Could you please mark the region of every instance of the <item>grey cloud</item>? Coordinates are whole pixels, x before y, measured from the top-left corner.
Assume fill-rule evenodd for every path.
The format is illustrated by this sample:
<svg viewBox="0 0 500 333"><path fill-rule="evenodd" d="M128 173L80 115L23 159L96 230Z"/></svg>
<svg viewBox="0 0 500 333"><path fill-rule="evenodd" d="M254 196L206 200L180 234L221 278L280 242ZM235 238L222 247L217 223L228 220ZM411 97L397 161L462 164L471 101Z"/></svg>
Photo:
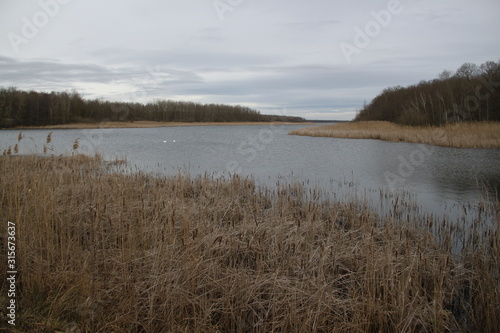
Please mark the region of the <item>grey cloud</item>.
<svg viewBox="0 0 500 333"><path fill-rule="evenodd" d="M65 64L47 60L40 60L22 61L7 57L0 56L0 70L1 76L0 78L2 85L16 86L20 88L39 89L51 89L57 87L67 87L69 83L77 81L100 82L110 82L116 77L116 73L104 67L92 64Z"/></svg>
<svg viewBox="0 0 500 333"><path fill-rule="evenodd" d="M191 83L200 81L200 79L195 73L176 69L163 68L159 66L153 67L125 67L113 68L91 64L70 64L47 60L21 61L12 58L0 56L0 71L2 84L16 86L20 88L45 89L52 87L68 87L69 84L78 82L97 83L129 82L144 86L142 89L147 89L147 86L154 86Z"/></svg>
<svg viewBox="0 0 500 333"><path fill-rule="evenodd" d="M379 64L380 71L370 71L365 68L355 69L351 67L322 65L223 67L205 68L198 71L187 71L165 66L125 67L110 67L87 64L69 64L46 60L22 61L6 57L0 57L0 70L4 84L16 86L26 89L49 90L62 90L82 82L90 83L121 84L134 84L150 101L154 98L168 98L175 96L208 96L206 102L222 103L223 102L258 105L281 105L295 111L302 109L307 110L357 109L365 98L368 90L372 95L382 88L376 88L398 80L398 75L390 75L383 66ZM207 80L202 78L204 73L217 70L227 74L223 80ZM241 71L254 73L255 77L247 79L238 76ZM261 111L271 110L273 107L262 106ZM91 97L107 97L96 92ZM115 92L115 98L121 94ZM225 60L229 57L221 55Z"/></svg>
<svg viewBox="0 0 500 333"><path fill-rule="evenodd" d="M130 98L130 91L141 91L145 101L157 98L179 98L204 102L248 104L264 111L285 108L298 115L326 114L334 119L336 113L344 119L354 117L354 112L386 87L411 84L434 78L444 69L456 70L464 61L478 63L499 58L500 46L496 33L500 28L498 0L485 0L473 2L467 0L417 1L400 0L405 9L353 56L352 63L347 62L339 47L342 42L354 44L355 27L363 29L368 22L373 21L372 12L386 9L389 1L334 1L312 0L243 1L224 14L224 20L220 20L212 1L152 0L145 4L135 0L89 1L71 1L26 45L22 45L20 55L14 54L5 33L0 40L0 86L16 86L21 89L52 90L76 89L86 96L110 99ZM31 7L21 2L12 2L3 8L2 16L20 19L0 20L0 30L21 32L21 16L31 17L38 6Z"/></svg>

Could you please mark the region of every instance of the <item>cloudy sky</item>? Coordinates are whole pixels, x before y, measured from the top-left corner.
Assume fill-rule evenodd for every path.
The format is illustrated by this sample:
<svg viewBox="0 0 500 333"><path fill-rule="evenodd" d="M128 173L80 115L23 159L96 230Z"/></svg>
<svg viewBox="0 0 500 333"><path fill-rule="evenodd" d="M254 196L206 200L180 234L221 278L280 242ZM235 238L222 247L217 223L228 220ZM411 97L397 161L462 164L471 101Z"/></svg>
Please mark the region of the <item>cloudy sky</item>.
<svg viewBox="0 0 500 333"><path fill-rule="evenodd" d="M500 61L500 0L390 0L385 1L309 0L72 0L0 0L0 87L12 86L40 91L69 91L75 88L83 97L122 101L145 102L160 98L207 103L241 104L257 109L263 113L295 115L311 119L352 119L356 111L388 86L407 85L434 78L445 69L454 70L467 61L479 64L489 60Z"/></svg>

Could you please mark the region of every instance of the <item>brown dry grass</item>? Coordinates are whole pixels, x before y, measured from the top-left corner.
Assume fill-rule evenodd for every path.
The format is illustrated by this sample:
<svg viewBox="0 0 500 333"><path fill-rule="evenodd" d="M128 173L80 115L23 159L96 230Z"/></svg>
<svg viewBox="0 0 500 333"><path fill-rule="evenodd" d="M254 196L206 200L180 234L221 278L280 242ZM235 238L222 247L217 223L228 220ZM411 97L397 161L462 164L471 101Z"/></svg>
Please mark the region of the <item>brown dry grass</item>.
<svg viewBox="0 0 500 333"><path fill-rule="evenodd" d="M451 124L441 127L417 127L403 126L388 122L380 121L370 121L368 122L356 122L327 125L312 127L291 131L290 134L295 135L358 139L378 139L388 141L397 142L401 141L415 143L421 143L433 145L460 148L500 148L500 123L487 122L477 123L461 123Z"/></svg>
<svg viewBox="0 0 500 333"><path fill-rule="evenodd" d="M282 125L299 124L301 123L277 122L167 122L145 121L123 122L117 122L105 121L107 122L85 123L75 123L58 125L38 126L23 127L22 129L80 129L103 128L145 128L166 127L189 126L234 126L257 125Z"/></svg>
<svg viewBox="0 0 500 333"><path fill-rule="evenodd" d="M474 233L467 239L461 256L452 256L448 240L452 226L432 219L402 220L396 216L383 221L361 204L320 200L314 191L305 196L306 190L299 185L284 185L275 190L256 188L253 181L239 177L227 179L152 176L140 173L123 173L110 170L99 156L46 157L9 155L0 157L0 209L1 223L0 252L6 254L6 224L9 219L17 224L18 328L30 332L74 331L81 332L411 332L475 331L494 332L500 325L500 292L499 281L500 235L497 229ZM4 317L6 299L6 260L1 260L0 309Z"/></svg>

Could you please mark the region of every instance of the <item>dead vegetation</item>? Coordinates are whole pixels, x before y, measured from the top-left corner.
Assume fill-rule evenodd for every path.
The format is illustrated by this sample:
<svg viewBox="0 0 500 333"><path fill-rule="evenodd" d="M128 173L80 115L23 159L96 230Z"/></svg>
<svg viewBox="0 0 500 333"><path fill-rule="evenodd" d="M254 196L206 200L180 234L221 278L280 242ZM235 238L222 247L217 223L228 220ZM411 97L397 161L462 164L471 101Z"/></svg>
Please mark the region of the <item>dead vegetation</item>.
<svg viewBox="0 0 500 333"><path fill-rule="evenodd" d="M362 122L355 122L309 127L292 131L288 134L296 135L339 138L362 139L378 139L388 141L397 142L401 141L415 143L421 143L433 145L460 148L500 148L500 123L490 122L466 123L457 123L439 127L423 126L425 127L404 126L384 121L366 121Z"/></svg>
<svg viewBox="0 0 500 333"><path fill-rule="evenodd" d="M460 255L452 254L449 238L454 226L428 217L424 219L403 219L397 214L382 220L361 203L326 201L299 185L281 185L275 189L257 188L252 180L235 176L229 179L213 179L207 176L191 178L183 175L169 177L111 171L99 156L91 157L76 155L70 157L16 156L12 154L0 157L0 215L5 229L0 234L0 251L6 253L6 221L14 221L17 227L18 299L18 329L30 332L49 332L69 330L76 332L413 332L473 331L494 332L500 324L500 292L499 277L500 240L498 227L480 227L480 219L465 239ZM0 303L6 304L7 281L2 277ZM7 271L5 259L0 264L2 275Z"/></svg>

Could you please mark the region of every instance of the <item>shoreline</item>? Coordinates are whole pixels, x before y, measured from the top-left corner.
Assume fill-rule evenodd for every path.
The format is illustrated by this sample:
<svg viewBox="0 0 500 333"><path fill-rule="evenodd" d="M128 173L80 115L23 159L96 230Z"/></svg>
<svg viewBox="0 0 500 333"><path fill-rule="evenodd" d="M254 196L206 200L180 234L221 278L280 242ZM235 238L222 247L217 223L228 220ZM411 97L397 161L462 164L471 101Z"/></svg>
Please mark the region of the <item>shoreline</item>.
<svg viewBox="0 0 500 333"><path fill-rule="evenodd" d="M361 122L354 122L317 126L294 130L287 134L294 135L351 139L373 139L394 142L399 142L418 143L439 146L457 148L492 149L500 149L500 123L494 122L464 123L458 123L450 124L440 127L416 127L399 125L385 121L365 121Z"/></svg>
<svg viewBox="0 0 500 333"><path fill-rule="evenodd" d="M104 129L119 128L147 128L170 127L202 126L238 126L275 125L287 125L300 124L306 125L308 124L313 124L309 122L302 122L298 123L292 122L282 122L278 121L272 122L167 122L145 121L124 122L120 122L104 121L106 122L90 123L76 123L55 125L37 126L24 126L0 129L1 130L9 129L18 130L41 129L96 129L100 128Z"/></svg>

